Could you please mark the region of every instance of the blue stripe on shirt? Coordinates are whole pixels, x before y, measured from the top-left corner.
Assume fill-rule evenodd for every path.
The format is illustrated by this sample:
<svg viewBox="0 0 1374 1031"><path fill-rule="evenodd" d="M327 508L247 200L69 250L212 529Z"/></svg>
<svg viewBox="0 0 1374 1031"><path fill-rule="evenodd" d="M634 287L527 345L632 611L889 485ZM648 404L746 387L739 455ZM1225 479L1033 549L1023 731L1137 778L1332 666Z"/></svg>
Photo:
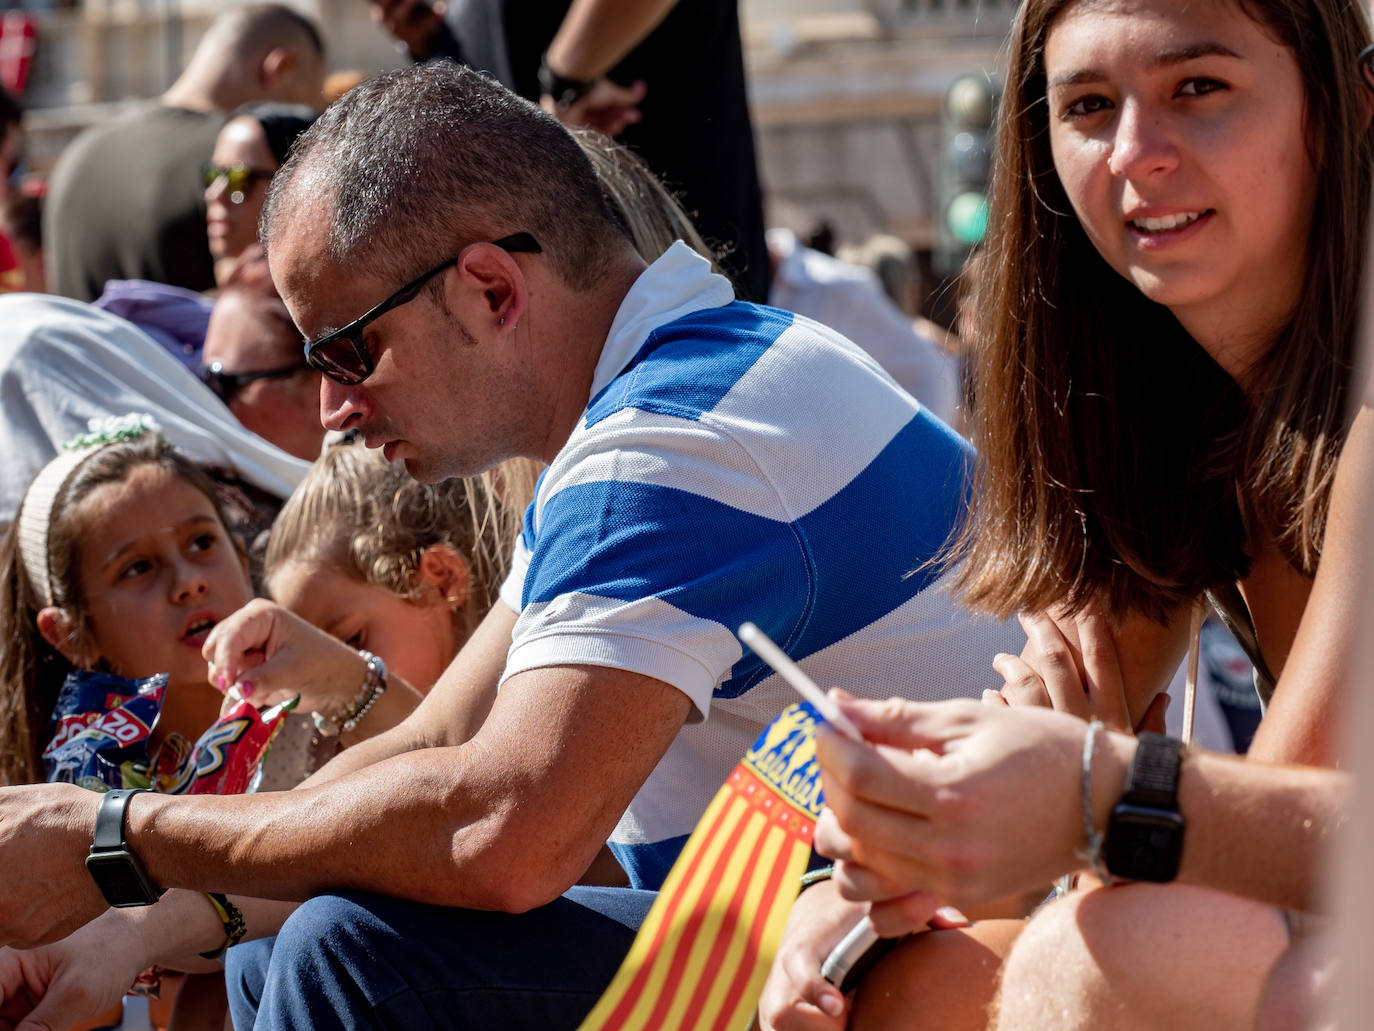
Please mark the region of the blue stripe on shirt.
<svg viewBox="0 0 1374 1031"><path fill-rule="evenodd" d="M971 450L958 436L923 411L918 411L864 470L821 506L791 524L747 512L685 490L628 481L601 481L568 486L546 501L523 604L544 603L571 592L629 601L655 596L685 612L733 629L752 619L799 660L869 625L923 590L941 571L933 564L963 510ZM737 697L770 672L750 653L735 666L715 696Z"/></svg>
<svg viewBox="0 0 1374 1031"><path fill-rule="evenodd" d="M668 872L691 835L685 834L651 843L636 843L632 844L608 842L610 850L627 874L631 888L659 891Z"/></svg>
<svg viewBox="0 0 1374 1031"><path fill-rule="evenodd" d="M626 408L694 420L711 411L794 320L792 313L740 301L721 308L710 308L684 316L652 332L626 369L592 400L585 415L585 425L589 427Z"/></svg>

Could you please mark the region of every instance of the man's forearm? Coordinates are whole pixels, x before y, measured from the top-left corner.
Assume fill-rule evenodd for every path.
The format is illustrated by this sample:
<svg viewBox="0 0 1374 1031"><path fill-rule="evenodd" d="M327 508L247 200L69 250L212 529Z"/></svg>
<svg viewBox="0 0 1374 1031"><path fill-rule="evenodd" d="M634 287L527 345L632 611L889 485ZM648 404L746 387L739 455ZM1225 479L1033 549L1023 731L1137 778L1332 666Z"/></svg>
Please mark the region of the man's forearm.
<svg viewBox="0 0 1374 1031"><path fill-rule="evenodd" d="M304 787L314 787L412 750L462 744L477 733L490 710L517 615L498 601L430 693L413 713L394 728L346 749L305 782Z"/></svg>
<svg viewBox="0 0 1374 1031"><path fill-rule="evenodd" d="M462 750L445 748L406 753L295 791L241 796L139 796L127 811L128 840L155 882L165 887L220 891L278 900L303 900L326 890L358 889L449 905L500 908L499 884L486 883L475 864L465 863L491 842L483 791L469 789ZM461 878L453 872L462 865L468 867Z"/></svg>

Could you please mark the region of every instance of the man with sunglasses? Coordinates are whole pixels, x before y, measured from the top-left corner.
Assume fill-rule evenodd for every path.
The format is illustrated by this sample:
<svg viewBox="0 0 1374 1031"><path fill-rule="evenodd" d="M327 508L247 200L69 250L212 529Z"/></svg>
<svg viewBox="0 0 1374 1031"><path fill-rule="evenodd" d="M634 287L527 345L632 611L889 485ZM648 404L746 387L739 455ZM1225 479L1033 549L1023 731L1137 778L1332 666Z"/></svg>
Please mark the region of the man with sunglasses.
<svg viewBox="0 0 1374 1031"><path fill-rule="evenodd" d="M424 481L479 472L515 455L547 463L501 599L411 720L345 751L297 791L231 799L152 796L121 802L122 849L146 876L129 903L152 903L163 888L184 888L149 908L113 911L77 937L40 955L54 975L117 984L147 961L187 963L241 939L278 934L228 951L235 1027L573 1028L607 985L695 820L764 725L793 699L789 688L738 643L733 630L752 619L819 679L870 697L904 689L928 700L975 692L992 655L1019 642L1017 631L958 611L940 584L939 552L966 504L969 448L900 389L863 351L826 328L777 310L734 302L732 287L680 241L647 267L611 213L581 148L552 117L474 72L436 63L370 79L326 111L273 179L263 223L272 274L321 373L320 410L328 429L355 432ZM21 872L33 840L69 867L91 843L92 798L0 790L0 865ZM51 938L100 912L95 888L50 860L42 882L20 875L0 889L0 941ZM576 886L608 840L633 887ZM243 920L221 921L200 891L228 892ZM112 934L157 946L102 952L95 946ZM212 671L237 677L237 656L211 648ZM6 921L6 909L36 894L50 901ZM52 1027L80 1015L56 1002L44 1013ZM286 661L290 640L263 641L274 662ZM29 825L34 834L7 838L6 820Z"/></svg>
<svg viewBox="0 0 1374 1031"><path fill-rule="evenodd" d="M257 245L237 264L211 312L202 354L201 379L226 405L243 426L296 457L312 462L320 453L325 432L319 420L320 373L308 366L301 351L299 335L273 284Z"/></svg>

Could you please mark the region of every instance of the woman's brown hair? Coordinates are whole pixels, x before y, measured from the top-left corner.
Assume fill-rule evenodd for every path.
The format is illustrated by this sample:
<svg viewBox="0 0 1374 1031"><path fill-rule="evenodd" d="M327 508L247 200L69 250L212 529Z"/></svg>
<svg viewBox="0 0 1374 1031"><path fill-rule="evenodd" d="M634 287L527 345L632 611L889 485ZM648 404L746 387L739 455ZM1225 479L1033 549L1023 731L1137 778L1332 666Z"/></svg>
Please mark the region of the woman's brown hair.
<svg viewBox="0 0 1374 1031"><path fill-rule="evenodd" d="M74 668L61 652L46 641L37 628L36 616L44 605L25 572L18 542L20 525L16 519L0 543L0 725L0 785L25 784L43 780L41 754L47 739L47 728L64 679ZM80 575L81 502L100 487L125 482L136 469L152 465L189 482L209 500L221 525L229 526L214 483L201 468L154 432L133 440L107 445L90 454L66 480L53 502L48 535L53 604L65 612L75 632L70 648L77 654L89 653L87 606Z"/></svg>
<svg viewBox="0 0 1374 1031"><path fill-rule="evenodd" d="M1074 610L1099 596L1117 618L1134 610L1160 620L1210 586L1244 577L1248 569L1247 542L1259 532L1274 540L1292 566L1310 575L1318 564L1334 467L1348 427L1347 384L1352 371L1371 173L1370 107L1354 63L1369 36L1363 12L1349 0L1237 0L1242 10L1290 50L1298 64L1305 93L1305 145L1315 170L1317 199L1304 267L1307 273L1294 315L1253 371L1258 388L1250 399L1161 305L1151 302L1098 255L1073 213L1051 160L1043 51L1054 20L1077 0L1025 0L1014 24L1006 91L1000 106L984 275L975 288L979 333L973 350L974 440L978 448L977 503L955 551L966 561L958 578L967 603L1003 615L1064 605Z"/></svg>

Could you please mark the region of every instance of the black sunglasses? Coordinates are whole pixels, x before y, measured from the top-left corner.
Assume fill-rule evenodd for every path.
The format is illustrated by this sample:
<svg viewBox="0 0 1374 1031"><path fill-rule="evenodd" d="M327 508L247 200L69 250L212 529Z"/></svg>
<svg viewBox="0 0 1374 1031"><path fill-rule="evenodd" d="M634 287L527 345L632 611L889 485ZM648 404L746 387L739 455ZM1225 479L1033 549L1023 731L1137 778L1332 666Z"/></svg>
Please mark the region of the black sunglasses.
<svg viewBox="0 0 1374 1031"><path fill-rule="evenodd" d="M358 385L374 372L375 362L364 342L363 335L369 325L384 314L414 299L427 282L456 263L457 255L417 277L351 323L314 341L305 343L305 359L308 364L332 380L344 385ZM531 233L521 232L490 242L510 253L541 253L542 249Z"/></svg>
<svg viewBox="0 0 1374 1031"><path fill-rule="evenodd" d="M222 362L217 361L201 368L199 373L200 378L227 406L238 391L248 384L260 380L290 377L308 367L300 362L287 366L270 369L238 373L228 373L223 371Z"/></svg>
<svg viewBox="0 0 1374 1031"><path fill-rule="evenodd" d="M1363 49L1357 57L1358 68L1365 86L1374 93L1374 44Z"/></svg>
<svg viewBox="0 0 1374 1031"><path fill-rule="evenodd" d="M220 166L209 163L202 166L202 173L205 189L208 190L222 178L226 179L226 192L229 202L235 205L243 204L256 182L270 180L275 172L252 168L241 162L228 167Z"/></svg>

